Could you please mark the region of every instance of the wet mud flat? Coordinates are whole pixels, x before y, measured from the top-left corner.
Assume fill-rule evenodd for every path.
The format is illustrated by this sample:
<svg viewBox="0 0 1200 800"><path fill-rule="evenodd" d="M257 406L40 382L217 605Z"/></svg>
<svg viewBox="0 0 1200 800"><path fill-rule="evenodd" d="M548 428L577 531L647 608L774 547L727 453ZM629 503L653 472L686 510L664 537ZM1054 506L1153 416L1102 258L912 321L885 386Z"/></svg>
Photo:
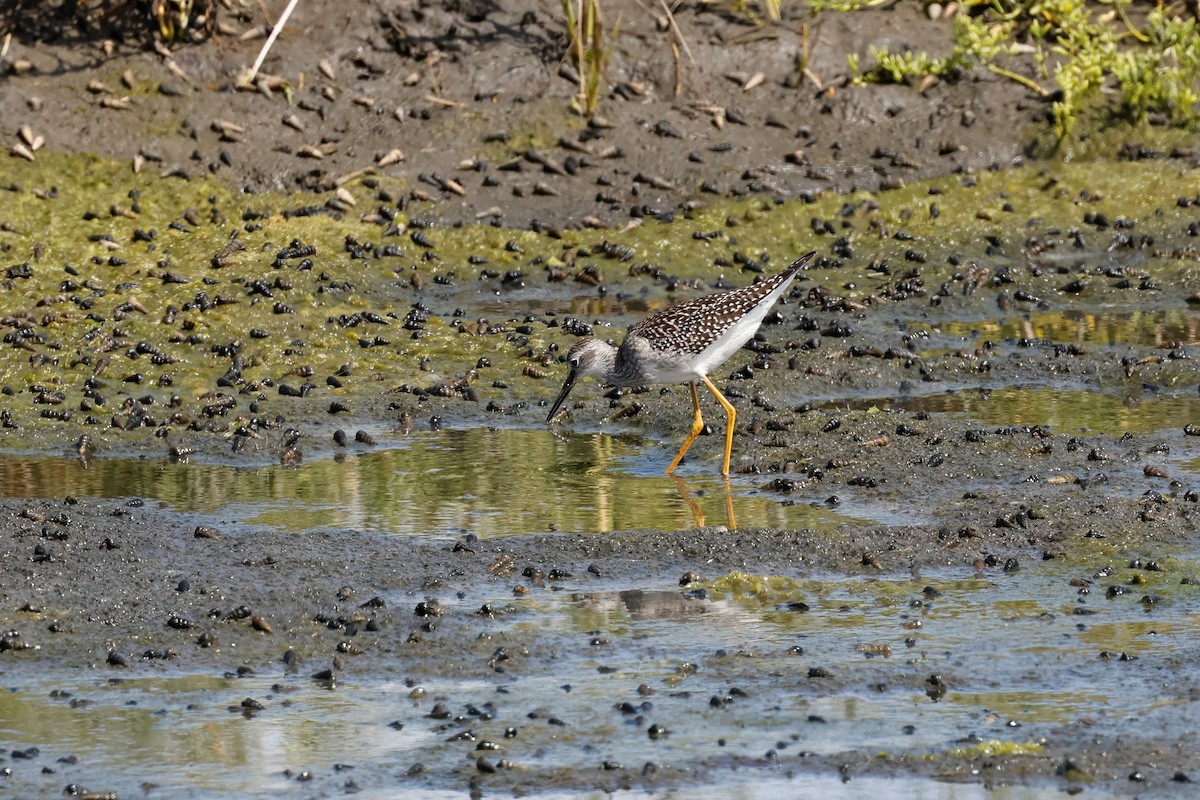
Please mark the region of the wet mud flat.
<svg viewBox="0 0 1200 800"><path fill-rule="evenodd" d="M188 200L98 160L86 167L100 182L45 197L37 170L9 191L28 221L5 239L30 259L11 266L9 345L0 352L5 429L2 603L6 762L14 796L58 795L69 785L99 792L271 796L286 788L315 796L642 791L846 792L883 785L895 796L986 791L1187 797L1195 772L1198 409L1192 206L1184 174L1156 164L1101 178L1061 168L1054 182L1029 169L919 185L887 194L739 201L629 231L615 248L604 233L421 228L442 259L412 238L394 253L356 252L379 221L281 214L294 200L258 196L248 207L206 183L209 217L185 232L168 226ZM820 239L823 259L717 381L740 408L730 487L713 480L717 436L697 441L677 483L660 476L688 422L687 392L578 390L562 424L545 429L565 342L629 322L674 298L746 283L829 221L850 240ZM85 210L136 188L144 217L109 216L100 240ZM996 234L989 207L1028 221L1021 234ZM1137 238L1097 222L1096 208L1123 211ZM429 512L457 504L483 512L447 520ZM227 251L232 218L249 246ZM152 217L169 235L138 237ZM40 230L56 233L38 260ZM1148 198L1120 186L1158 186ZM879 243L869 262L854 247Z"/></svg>
<svg viewBox="0 0 1200 800"><path fill-rule="evenodd" d="M1166 131L1091 131L1043 162L1046 105L1014 83L987 77L913 87L849 85L844 54L896 40L936 51L947 27L916 4L822 22L806 60L822 89L797 68L806 40L798 19L760 33L744 17L700 10L677 19L695 54L685 98L673 99L670 34L629 4L602 121L568 112L572 83L558 74L560 34L538 3L496 8L345 5L336 19L305 3L268 62L274 88L236 92L230 81L258 47L232 33L167 54L15 37L0 102L9 149L1 182L0 510L0 795L29 796L612 796L1040 797L1051 795L1191 797L1197 767L1200 398L1196 143ZM730 484L715 478L719 435L700 438L674 481L660 477L690 420L688 394L675 386L615 395L584 385L551 431L543 419L564 371L560 355L582 334L610 335L668 302L745 284L815 247L821 255L751 343L713 377L739 409Z"/></svg>
<svg viewBox="0 0 1200 800"><path fill-rule="evenodd" d="M45 199L38 172L9 193L59 235L39 262L36 224L6 233L32 260L12 265L10 345L0 353L5 385L3 645L7 766L15 796L59 794L68 786L120 793L341 795L670 791L827 792L883 785L894 795L988 791L1187 797L1194 775L1198 427L1192 204L1178 204L1187 178L1155 166L1103 184L1141 238L1127 239L1074 200L1100 180L1064 169L1054 185L1026 170L928 184L883 195L741 202L631 231L616 249L589 231L565 234L576 263L563 262L564 240L499 229L429 229L443 261L422 259L415 239L390 256L352 252L378 222L278 214L291 200L258 197L240 232L252 246L225 253L228 223L244 207L210 185L216 217L156 242L136 237L148 220L112 215L124 253L110 261L60 203L87 210L113 191L107 183ZM688 421L687 392L578 390L563 424L545 429L564 342L631 321L676 297L744 283L772 262L744 255L746 240L789 251L808 239L801 220L834 220L856 236L882 228L916 235L876 237L880 250L868 263L836 241L718 382L740 408L730 487L712 480L719 436L699 439L675 482L659 477ZM963 223L989 203L1037 223L1006 239ZM137 188L145 217L171 221L181 201L152 179ZM1110 248L1099 253L1068 231L1085 217ZM969 199L918 217L931 190ZM485 512L447 520L429 512L457 504ZM88 171L120 185L120 171L99 160ZM1160 181L1149 199L1115 192ZM521 280L470 257L502 258Z"/></svg>
<svg viewBox="0 0 1200 800"><path fill-rule="evenodd" d="M967 436L969 424L938 424L938 433L962 438L958 459L993 481L904 484L928 438L899 437L886 458L857 464L900 493L919 494L924 524L778 529L707 527L505 536L417 536L347 528L298 531L243 523L234 508L181 512L152 498L3 500L3 653L7 785L15 796L58 796L67 785L128 796L270 795L286 788L308 796L603 793L623 790L773 792L856 790L880 780L897 796L964 796L962 784L1011 788L1013 798L1079 790L1090 796L1186 796L1196 775L1197 637L1196 492L1166 483L1143 464L1163 451L1163 434L1093 435L1086 453L1062 445L1037 453L1045 473L1072 474L1110 453L1089 479L1033 482L997 454L1015 435ZM879 414L844 414L843 433L862 444ZM1196 461L1194 438L1179 430L1166 437L1181 462ZM780 503L777 488L737 479L738 493L766 491ZM712 520L721 518L720 497L698 497ZM828 451L829 431L807 434L807 446ZM791 496L822 505L826 486ZM1021 452L1041 441L1024 432Z"/></svg>

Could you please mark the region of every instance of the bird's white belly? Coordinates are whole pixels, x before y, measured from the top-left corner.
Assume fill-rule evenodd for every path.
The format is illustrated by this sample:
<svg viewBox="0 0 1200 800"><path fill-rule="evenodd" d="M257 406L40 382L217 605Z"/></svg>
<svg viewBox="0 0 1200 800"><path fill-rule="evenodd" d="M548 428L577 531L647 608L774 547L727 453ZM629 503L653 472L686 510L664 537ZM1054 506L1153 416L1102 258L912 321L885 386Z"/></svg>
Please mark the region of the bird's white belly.
<svg viewBox="0 0 1200 800"><path fill-rule="evenodd" d="M751 324L739 323L726 335L699 353L682 358L672 354L655 353L643 357L640 366L647 383L684 383L696 381L726 361L751 338L758 326L759 320L749 320Z"/></svg>
<svg viewBox="0 0 1200 800"><path fill-rule="evenodd" d="M679 364L670 359L655 359L644 360L640 365L646 384L671 384L686 383L700 380L698 379L707 372L697 370L695 366L690 364Z"/></svg>

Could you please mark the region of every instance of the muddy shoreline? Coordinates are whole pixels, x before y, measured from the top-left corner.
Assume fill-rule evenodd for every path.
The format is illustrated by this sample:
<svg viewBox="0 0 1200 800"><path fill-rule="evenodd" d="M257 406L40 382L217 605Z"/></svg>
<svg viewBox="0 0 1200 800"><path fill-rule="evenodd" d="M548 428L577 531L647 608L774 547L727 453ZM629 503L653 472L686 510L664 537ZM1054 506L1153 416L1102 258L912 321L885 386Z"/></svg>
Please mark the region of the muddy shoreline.
<svg viewBox="0 0 1200 800"><path fill-rule="evenodd" d="M57 675L77 674L85 683L45 684L56 706L130 680L192 675L226 678L180 719L205 714L248 692L244 713L279 714L279 702L295 691L374 692L408 724L453 732L461 727L437 725L439 699L456 708L454 695L424 694L422 687L450 683L507 685L545 673L566 643L521 630L534 601L564 591L595 602L609 596L649 614L678 614L677 603L700 605L723 594L719 585L704 582L727 575L846 576L911 584L914 592L969 578L1002 584L1054 560L1100 564L1078 549L1085 540L1071 514L967 533L942 527L868 528L831 532L706 529L633 531L597 535L557 534L483 541L468 537L455 542L399 541L392 535L346 530L283 533L164 512L148 504L81 499L4 502L4 662L8 681L17 685L49 664ZM588 777L588 770L548 770L521 762L531 754L516 741L500 770L494 759L447 772L418 770L400 782L410 790L477 786L489 792L613 791L621 787L667 787L717 779L727 769L784 769L787 774L839 774L846 778L929 777L983 782L986 786L1079 787L1121 796L1134 787L1138 796L1183 796L1195 770L1186 737L1167 748L1155 739L1103 731L1095 719L1081 718L1066 726L1037 726L1021 735L1039 742L1036 753L873 757L861 752L785 754L744 763L674 757L651 758L654 768L615 777ZM1197 579L1169 556L1196 534L1193 504L1173 503L1150 522L1143 501L1100 500L1107 531L1140 525L1136 548L1172 581ZM69 783L128 793L132 785L105 764L76 758L59 743L10 762L15 784L48 796ZM931 671L953 691L974 679L938 659L906 666L898 653L884 673L867 663L813 687L812 673L776 677L777 691L852 691L884 674L894 691L930 692ZM346 755L357 787L367 790L388 784L392 771ZM488 730L533 724L498 695L494 722L465 723ZM1168 664L1131 658L1122 668L1128 680L1149 679ZM1188 676L1170 690L1186 707L1200 696L1200 683ZM335 790L338 769L311 772L318 796ZM614 652L603 663L637 677L637 664ZM411 709L392 695L397 684L413 687ZM719 650L701 660L700 669L721 670ZM567 724L588 729L590 721L571 717ZM1100 653L1098 663L1124 656ZM15 753L32 745L11 741Z"/></svg>
<svg viewBox="0 0 1200 800"><path fill-rule="evenodd" d="M677 17L691 54L677 98L669 28L634 2L610 5L623 21L600 120L572 114L558 22L540 5L362 3L304 4L268 59L261 91L237 91L233 80L258 49L256 13L223 16L228 32L167 51L14 36L0 90L0 133L34 158L8 153L0 209L5 328L0 566L5 786L15 796L60 796L66 786L122 796L474 796L745 788L766 795L873 785L923 798L939 789L1185 798L1200 775L1196 757L1199 409L1195 144L1145 145L1139 133L1083 131L1067 153L1046 147L1046 101L988 72L924 86L851 86L845 55L878 44L944 49L950 24L914 2L856 15L789 16L767 28L707 3ZM89 497L33 456L254 469L273 465L352 483L343 461L474 428L534 431L521 453L472 452L468 457L527 478L508 491L583 503L579 490L622 470L674 495L661 471L689 424L688 393L677 387L612 397L594 385L578 388L563 425L546 431L543 417L565 371L559 357L579 334L613 332L672 300L742 284L815 246L822 260L717 378L740 409L730 495L702 497L708 522L681 529L530 530L500 537L309 526L303 532L246 521L237 503L205 513L136 486L120 497ZM896 520L795 528L728 525L719 511L744 499ZM720 436L701 437L680 470L685 481L716 470ZM357 484L323 502L388 504L387 484ZM607 456L611 436L639 435L639 464ZM178 490L205 498L230 486L229 476ZM1032 56L1011 66L1036 80Z"/></svg>
<svg viewBox="0 0 1200 800"><path fill-rule="evenodd" d="M28 64L0 97L0 111L11 134L28 123L51 150L94 152L166 174L211 174L246 193L326 189L361 169L403 178L414 193L421 214L448 224L502 221L507 227L619 225L675 207L684 198L759 195L796 196L806 192L891 187L932 176L1010 166L1025 159L1047 106L1018 84L982 74L917 92L905 86L850 87L846 54L897 42L936 53L948 47L949 20L930 20L920 5L906 3L880 14L796 16L765 30L716 6L684 10L676 20L692 55L677 66L660 20L634 3L615 3L608 12L621 20L600 122L591 125L567 109L577 87L560 67L562 32L557 19L535 3L482 8L481 19L426 3L416 8L363 1L342 7L333 18L321 7L302 3L262 69L276 90L237 91L235 77L253 61L262 40L226 37L157 54L121 45L108 57L99 46L67 47L16 38L7 61ZM224 16L223 21L243 32L262 20ZM685 79L680 96L673 96L677 68Z"/></svg>

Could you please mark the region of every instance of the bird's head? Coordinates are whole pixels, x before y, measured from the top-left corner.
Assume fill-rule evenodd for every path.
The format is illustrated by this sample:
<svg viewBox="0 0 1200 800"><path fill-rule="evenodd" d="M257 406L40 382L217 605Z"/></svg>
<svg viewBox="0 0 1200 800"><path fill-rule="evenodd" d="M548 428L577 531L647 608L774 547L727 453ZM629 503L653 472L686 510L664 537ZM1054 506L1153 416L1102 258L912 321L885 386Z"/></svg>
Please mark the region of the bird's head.
<svg viewBox="0 0 1200 800"><path fill-rule="evenodd" d="M585 337L577 342L569 351L566 358L569 370L563 386L552 406L547 418L548 423L554 418L573 387L579 379L588 375L604 376L611 369L616 349L612 345L592 337Z"/></svg>

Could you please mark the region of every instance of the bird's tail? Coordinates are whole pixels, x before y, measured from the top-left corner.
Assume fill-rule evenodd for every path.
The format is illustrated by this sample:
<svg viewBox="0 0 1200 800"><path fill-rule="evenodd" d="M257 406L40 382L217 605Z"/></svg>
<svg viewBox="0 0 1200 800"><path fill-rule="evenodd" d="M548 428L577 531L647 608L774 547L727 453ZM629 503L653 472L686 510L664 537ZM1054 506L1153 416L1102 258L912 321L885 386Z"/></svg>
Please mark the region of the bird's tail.
<svg viewBox="0 0 1200 800"><path fill-rule="evenodd" d="M780 277L786 278L803 269L807 269L813 258L817 255L816 251L810 251L797 259L786 269L782 272Z"/></svg>

